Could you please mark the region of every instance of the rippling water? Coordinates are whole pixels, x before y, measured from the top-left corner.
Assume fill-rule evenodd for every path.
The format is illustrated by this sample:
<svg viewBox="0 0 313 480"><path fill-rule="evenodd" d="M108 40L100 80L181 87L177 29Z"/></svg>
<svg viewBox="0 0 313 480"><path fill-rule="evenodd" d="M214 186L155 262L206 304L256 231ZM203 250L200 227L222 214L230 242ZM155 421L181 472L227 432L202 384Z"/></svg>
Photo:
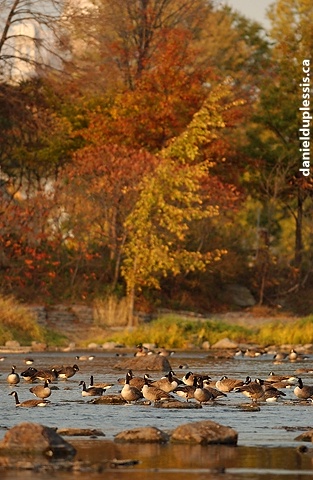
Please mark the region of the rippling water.
<svg viewBox="0 0 313 480"><path fill-rule="evenodd" d="M125 372L113 368L119 359L114 352L95 352L94 361L79 361L74 357L85 352L59 353L49 352L33 354L35 368L45 368L54 365L78 363L80 370L75 376L66 381L60 380L54 384L58 389L52 392L50 405L46 408L24 409L15 408L13 397L7 395L14 389L6 384L6 377L14 363L19 373L27 368L24 362L25 354L7 354L0 366L1 421L0 426L0 438L4 435L7 429L23 421L35 422L54 427L94 428L101 429L105 435L104 439L79 441L79 455L90 457L90 446L92 441L92 452L99 458L103 457L103 448L118 432L140 426L153 426L169 431L184 423L208 419L233 428L238 432L238 447L166 446L115 446L117 458L141 458L140 466L132 468L132 479L145 478L142 473L150 471L149 478L170 478L179 471L179 479L183 480L192 473L197 479L227 479L288 478L313 478L312 458L310 454L301 454L296 450L300 443L294 440L302 431L313 428L313 404L299 402L291 389L285 389L286 396L283 401L272 404L261 404L260 412L244 411L237 406L249 402L241 393L232 393L211 405L204 405L202 409L182 410L163 409L140 405L101 405L91 404L82 396L78 381L85 380L88 384L91 373L97 382L109 381L115 384L108 392L113 394L119 392L121 387L117 382L118 378L124 377ZM313 357L301 363L286 362L275 366L271 355L256 358L212 359L204 351L198 352L177 352L169 360L177 376L182 376L189 370L208 374L216 381L223 375L244 379L248 376L266 378L269 373L293 375L297 368L311 366ZM22 380L16 388L21 401L34 397L29 391L31 385ZM6 472L2 478L10 479L17 478L12 472ZM129 478L129 468L125 473L120 469L117 476ZM224 473L211 473L212 468L226 468ZM304 382L313 384L310 375L302 375ZM57 480L69 479L68 475L59 473ZM178 368L182 363L189 366L185 371ZM157 379L161 374L154 371L151 375ZM89 480L95 480L102 477L95 474ZM115 479L115 473L110 472L110 478ZM44 480L44 476L35 477L39 480ZM130 352L124 358L130 357L134 354ZM28 478L24 471L22 478Z"/></svg>

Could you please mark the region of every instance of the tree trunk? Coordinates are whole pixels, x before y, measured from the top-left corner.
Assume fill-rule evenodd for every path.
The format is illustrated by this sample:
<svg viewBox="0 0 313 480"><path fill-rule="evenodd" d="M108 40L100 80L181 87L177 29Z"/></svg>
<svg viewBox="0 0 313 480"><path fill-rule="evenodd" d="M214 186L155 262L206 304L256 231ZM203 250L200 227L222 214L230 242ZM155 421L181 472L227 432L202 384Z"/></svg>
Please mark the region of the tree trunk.
<svg viewBox="0 0 313 480"><path fill-rule="evenodd" d="M296 267L300 268L302 263L303 245L302 233L303 219L303 199L301 194L301 190L302 189L298 188L297 203L297 211L295 219L296 223L295 239L295 243L294 262Z"/></svg>

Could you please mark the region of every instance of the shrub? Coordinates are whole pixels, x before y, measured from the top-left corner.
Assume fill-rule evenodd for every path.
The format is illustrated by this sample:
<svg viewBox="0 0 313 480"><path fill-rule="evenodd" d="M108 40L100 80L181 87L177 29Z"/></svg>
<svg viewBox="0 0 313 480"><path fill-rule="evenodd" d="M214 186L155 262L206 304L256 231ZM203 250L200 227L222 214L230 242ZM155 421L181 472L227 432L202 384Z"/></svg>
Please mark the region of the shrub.
<svg viewBox="0 0 313 480"><path fill-rule="evenodd" d="M31 343L31 341L44 341L44 331L37 323L35 318L31 311L19 303L11 296L0 296L0 343L4 345L7 340L16 340L23 345Z"/></svg>

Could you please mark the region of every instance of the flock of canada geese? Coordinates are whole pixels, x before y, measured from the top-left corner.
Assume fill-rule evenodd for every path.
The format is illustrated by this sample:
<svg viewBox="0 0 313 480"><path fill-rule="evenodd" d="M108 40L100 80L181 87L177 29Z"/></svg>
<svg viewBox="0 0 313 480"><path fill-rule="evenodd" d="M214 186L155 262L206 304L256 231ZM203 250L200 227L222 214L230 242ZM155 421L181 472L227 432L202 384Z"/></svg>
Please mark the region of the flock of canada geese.
<svg viewBox="0 0 313 480"><path fill-rule="evenodd" d="M212 380L210 376L189 371L179 378L172 370L160 378L154 379L147 374L135 376L132 370L128 370L125 376L117 381L120 386L119 394L126 403L144 402L151 403L184 399L187 403L191 400L201 404L213 402L234 392L239 392L252 401L252 405L261 402L275 402L281 398L286 396L285 389L292 389L294 396L301 400L313 402L313 385L305 385L299 375L303 373L313 373L313 369L298 369L295 375L276 375L272 371L266 379L257 378L253 379L249 375L244 379L230 378L226 375L217 380ZM32 384L28 391L36 397L20 402L17 391L13 390L9 395L14 397L16 407L40 407L48 405L53 388L52 383L71 378L80 370L77 364L57 366L47 369L38 369L31 365L33 360L25 361L29 365L27 369L19 374L14 364L6 379L8 384L13 387L19 384L21 380ZM115 384L111 383L95 383L92 374L89 384L82 380L78 383L83 397L100 397ZM288 359L293 362L299 360L299 355L295 350L291 350L289 354L275 355L274 360L281 361ZM77 360L93 360L94 356L76 357ZM138 351L140 356L143 351L142 346Z"/></svg>

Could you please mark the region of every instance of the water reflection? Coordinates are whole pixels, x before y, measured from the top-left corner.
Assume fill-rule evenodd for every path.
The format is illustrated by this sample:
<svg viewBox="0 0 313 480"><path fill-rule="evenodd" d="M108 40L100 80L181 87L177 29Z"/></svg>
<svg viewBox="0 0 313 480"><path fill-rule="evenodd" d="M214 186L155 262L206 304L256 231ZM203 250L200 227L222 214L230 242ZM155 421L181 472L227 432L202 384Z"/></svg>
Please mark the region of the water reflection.
<svg viewBox="0 0 313 480"><path fill-rule="evenodd" d="M274 478L278 480L293 479L312 478L312 465L310 456L301 454L294 448L275 448L267 449L256 447L209 446L189 445L145 445L115 444L111 441L101 440L71 440L77 450L76 464L84 465L84 473L74 469L74 477L80 479L88 472L89 480L97 480L105 476L110 479L131 477L135 480L145 478L171 480L174 474L184 480L192 475L194 479L198 480L206 478L207 480L220 479L224 480ZM73 472L52 472L48 470L36 473L36 480L46 480L52 476L57 480L70 480L73 476ZM134 459L139 460L139 464L133 467L113 469L110 462L114 459ZM8 480L14 479L19 480L33 478L27 471L19 472L6 471L1 473L1 478ZM96 466L90 471L87 465L94 465L99 466L98 472Z"/></svg>
<svg viewBox="0 0 313 480"><path fill-rule="evenodd" d="M111 382L115 384L109 393L118 393L122 387L116 381L126 373L113 368L118 361L115 352L96 352L93 361L80 361L75 357L85 352L64 353L58 352L32 353L35 367L45 368L57 364L72 364L79 362L79 372L69 380L55 382L51 398L51 405L42 410L16 408L12 398L8 395L12 389L6 382L6 376L13 364L17 366L18 373L25 370L24 355L7 355L1 366L0 389L2 412L0 427L0 438L7 429L23 421L35 422L54 427L93 428L104 430L105 439L87 439L65 438L78 448L77 461L89 463L102 463L106 460L132 458L140 460L139 466L111 470L104 474L111 479L129 479L130 470L132 479L153 478L172 479L174 473L182 480L189 479L191 473L195 479L224 480L274 478L280 480L287 478L298 479L313 477L312 458L310 454L303 454L298 451L299 443L293 439L303 430L312 428L312 403L298 402L291 389L287 390L284 400L275 404L262 404L259 412L245 411L238 407L248 401L240 394L231 394L215 403L196 410L166 410L140 405L96 405L88 403L89 399L82 398L79 383L81 379L89 382L90 375L94 375L96 382ZM116 434L127 429L150 425L169 432L183 423L208 419L230 426L239 432L238 447L214 446L205 447L185 445L122 445L111 442ZM209 374L214 380L224 375L243 379L247 376L266 378L272 369L277 374L294 374L299 364L284 363L274 366L271 355L253 359L213 359L199 352L178 352L169 360L177 376L183 376L186 371L180 370L179 365L186 364L190 370ZM0 478L11 480L34 478L33 472L3 471ZM32 397L29 391L30 384L22 381L16 388L21 401ZM74 474L60 471L52 475L57 480L71 480ZM51 472L36 473L36 480L51 479ZM103 479L103 473L88 472L89 480ZM306 383L313 383L312 376L306 374ZM83 478L83 473L76 471L75 478ZM312 356L300 366L312 363ZM150 375L157 378L161 375L156 372ZM132 352L124 352L130 357Z"/></svg>

